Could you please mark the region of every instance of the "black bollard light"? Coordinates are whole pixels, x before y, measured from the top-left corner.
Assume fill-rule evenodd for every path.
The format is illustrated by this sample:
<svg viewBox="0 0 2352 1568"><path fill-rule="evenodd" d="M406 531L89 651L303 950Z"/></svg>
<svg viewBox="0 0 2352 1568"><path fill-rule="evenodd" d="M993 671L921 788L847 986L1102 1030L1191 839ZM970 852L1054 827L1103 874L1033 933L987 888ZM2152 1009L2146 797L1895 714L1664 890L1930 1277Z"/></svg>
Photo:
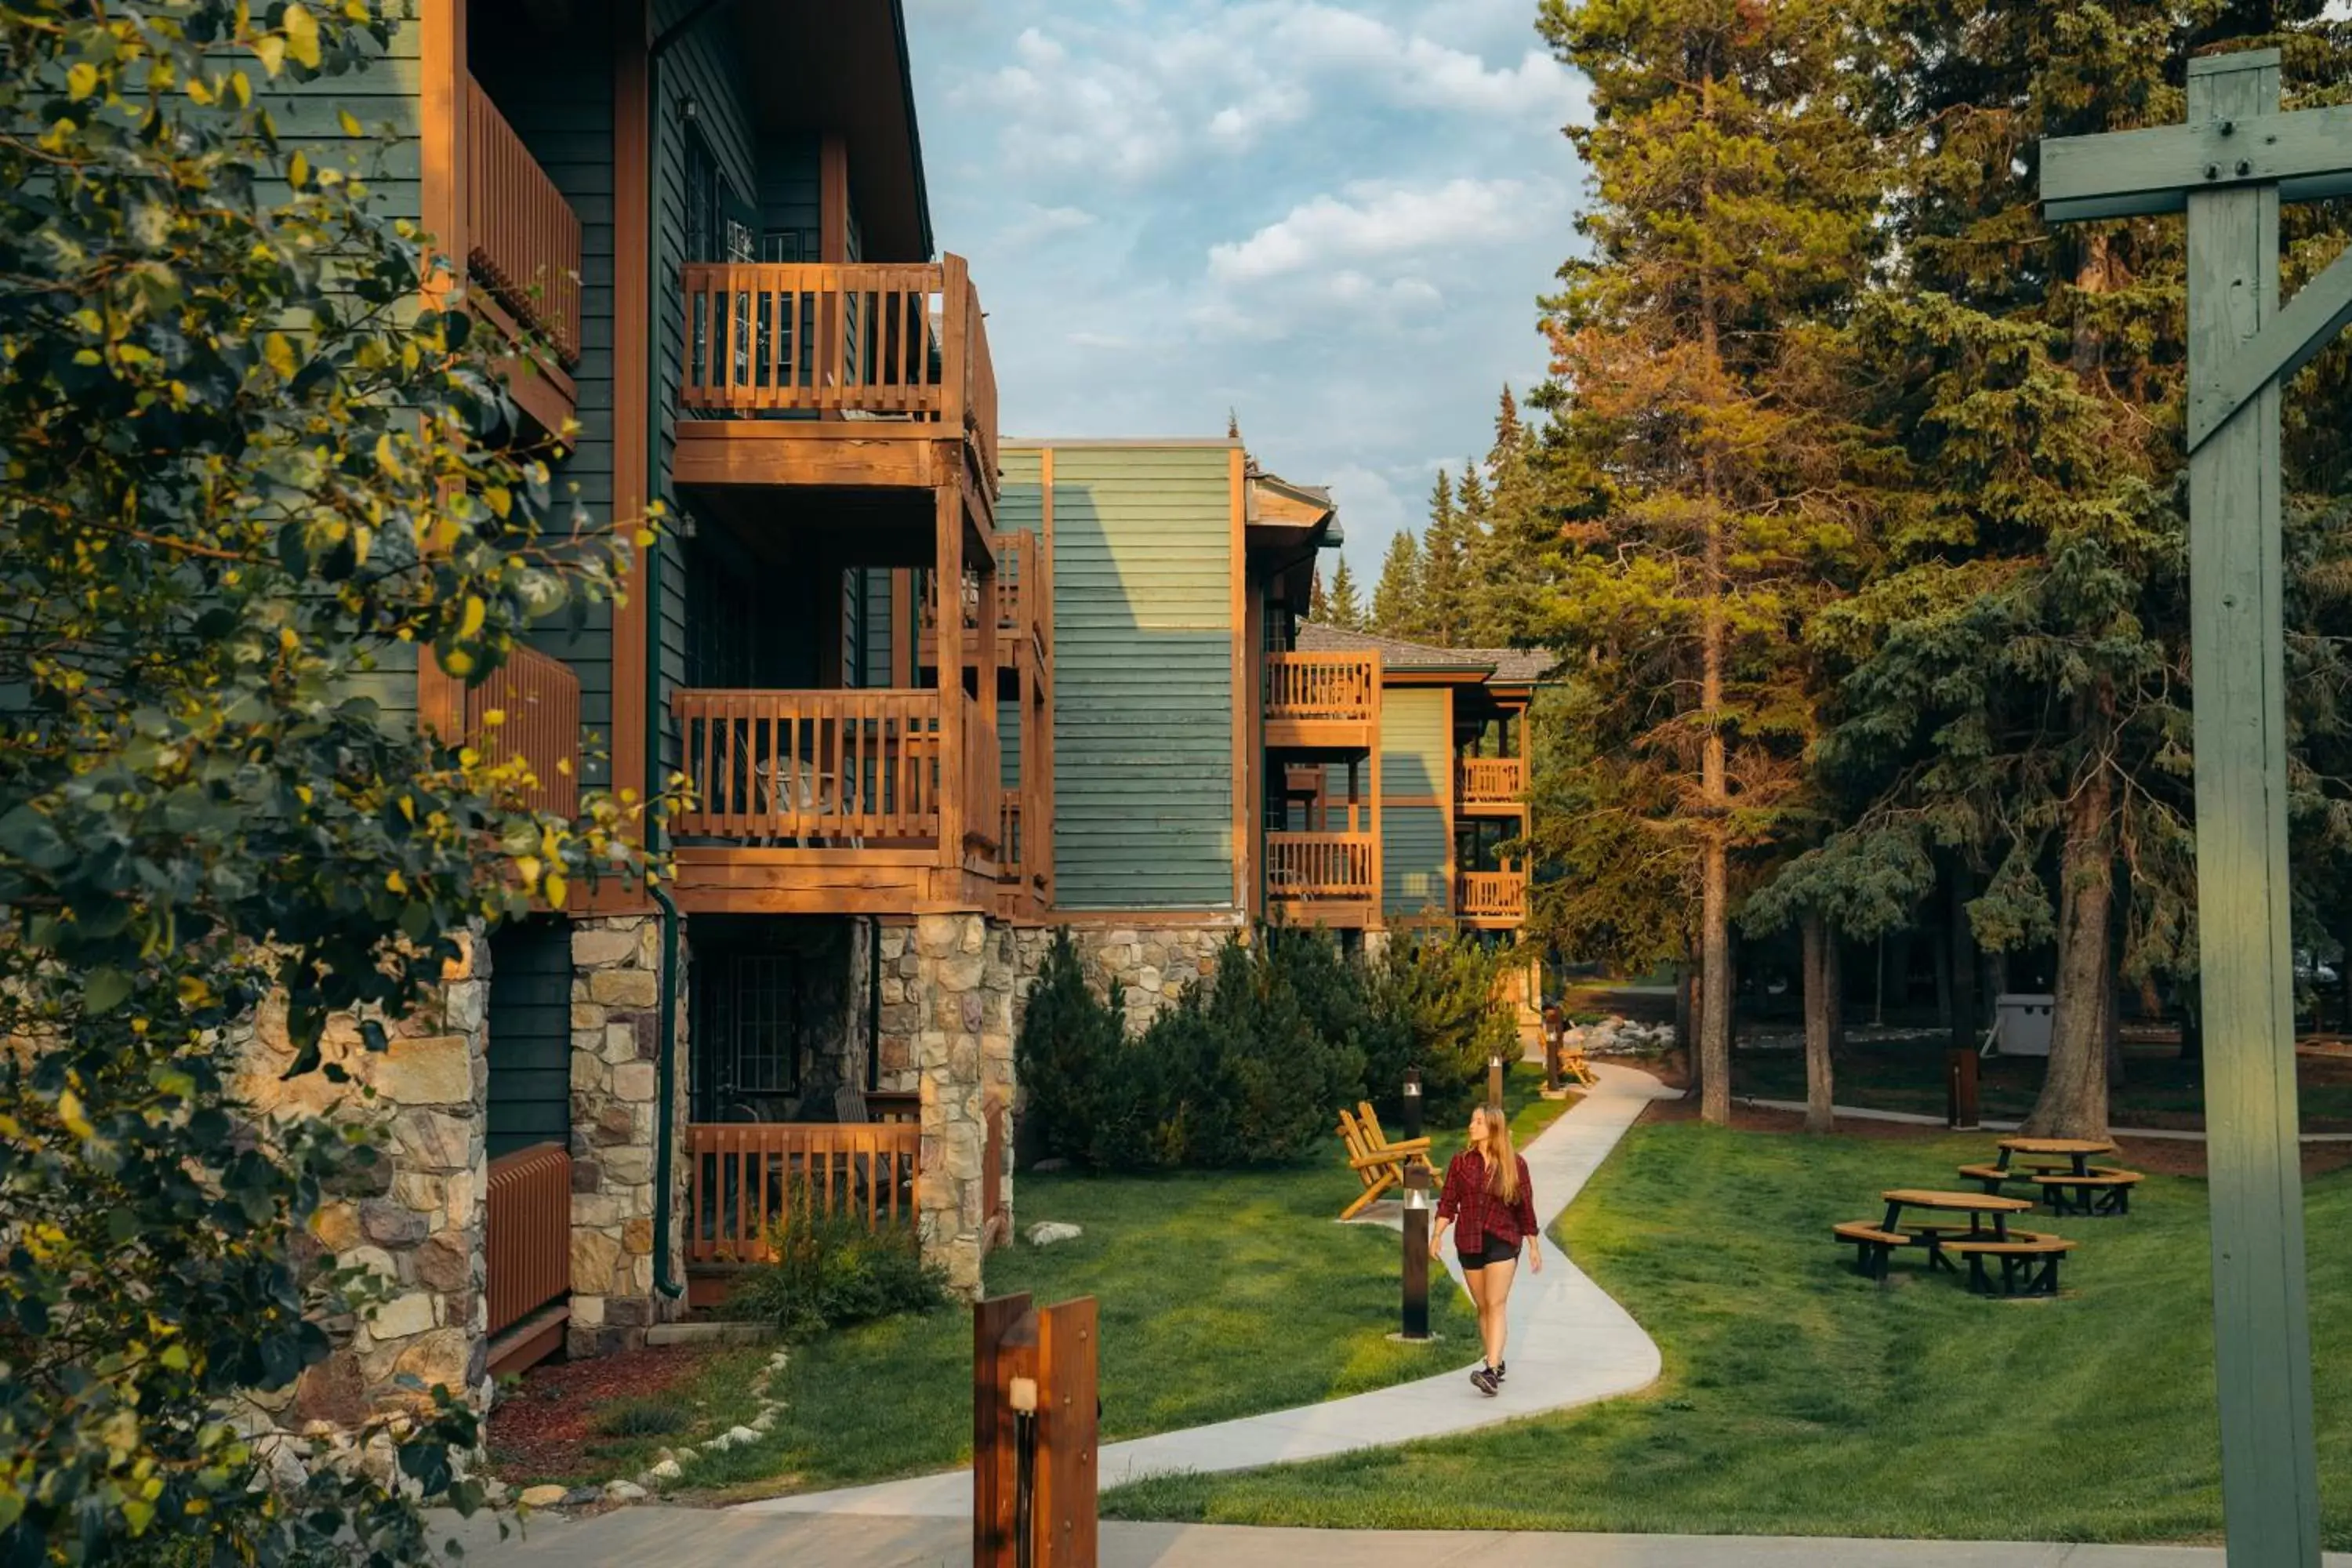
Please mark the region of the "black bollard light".
<svg viewBox="0 0 2352 1568"><path fill-rule="evenodd" d="M1428 1168L1416 1162L1408 1168L1402 1201L1403 1238L1402 1339L1407 1342L1426 1342L1429 1338L1429 1295L1431 1207Z"/></svg>
<svg viewBox="0 0 2352 1568"><path fill-rule="evenodd" d="M1543 1010L1542 1024L1545 1046L1545 1077L1543 1091L1548 1098L1556 1098L1559 1092L1559 1056L1563 1028L1562 1015L1559 1005L1546 1005Z"/></svg>
<svg viewBox="0 0 2352 1568"><path fill-rule="evenodd" d="M1405 1072L1402 1092L1402 1135L1406 1142L1423 1137L1423 1093L1420 1074L1416 1068L1408 1068Z"/></svg>

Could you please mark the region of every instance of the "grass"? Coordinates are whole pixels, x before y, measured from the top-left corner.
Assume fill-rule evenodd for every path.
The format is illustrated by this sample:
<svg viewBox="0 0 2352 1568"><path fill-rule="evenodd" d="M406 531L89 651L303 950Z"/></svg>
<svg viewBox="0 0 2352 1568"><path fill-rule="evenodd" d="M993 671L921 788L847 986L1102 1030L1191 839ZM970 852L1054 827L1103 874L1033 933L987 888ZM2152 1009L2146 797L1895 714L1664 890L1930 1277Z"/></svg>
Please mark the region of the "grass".
<svg viewBox="0 0 2352 1568"><path fill-rule="evenodd" d="M1942 1116L1947 1109L1943 1043L1938 1040L1881 1045L1855 1044L1836 1065L1835 1097L1840 1105ZM2183 1061L2172 1046L2126 1047L2126 1083L2111 1094L2111 1119L2120 1126L2202 1128L2203 1083L2195 1063ZM2352 1059L2307 1056L2298 1061L2299 1098L2305 1131L2352 1131ZM1998 1119L2020 1120L2031 1110L2041 1089L2045 1065L2041 1058L1994 1057L1979 1062L1979 1102L1982 1114ZM1806 1095L1801 1051L1740 1051L1734 1059L1734 1093L1759 1099L1802 1100Z"/></svg>
<svg viewBox="0 0 2352 1568"><path fill-rule="evenodd" d="M1388 1229L1331 1223L1356 1185L1339 1160L1337 1139L1305 1165L1266 1171L1130 1176L1023 1173L1014 1185L1021 1227L1048 1219L1079 1224L1083 1237L1043 1249L1021 1243L991 1256L985 1271L990 1294L1026 1291L1043 1302L1092 1294L1100 1305L1103 1437L1113 1441L1344 1396L1439 1371L1448 1352L1390 1343L1399 1315L1397 1237ZM970 1460L970 1318L952 1311L866 1325L795 1350L780 1388L788 1404L775 1430L762 1444L703 1456L692 1468L695 1486L734 1497L782 1494L919 1473ZM1565 1108L1537 1097L1537 1074L1514 1071L1506 1093L1520 1139L1531 1137ZM1465 1297L1433 1291L1432 1329L1458 1351L1475 1332ZM1436 1130L1439 1163L1460 1143L1457 1130Z"/></svg>
<svg viewBox="0 0 2352 1568"><path fill-rule="evenodd" d="M1883 1142L1735 1132L1674 1121L1638 1125L1555 1230L1574 1257L1650 1331L1664 1350L1664 1375L1647 1394L1486 1432L1268 1471L1148 1480L1105 1495L1105 1517L1289 1525L1780 1533L2079 1542L2210 1540L2221 1526L2205 1187L2195 1180L2151 1176L2125 1219L2044 1221L2081 1242L2058 1301L1989 1302L1902 1262L1890 1289L1858 1279L1825 1235L1831 1222L1873 1214L1879 1189L1904 1184L1951 1184L1953 1165L1985 1153L1982 1137ZM2315 1244L2309 1260L2326 1542L2352 1548L2352 1255ZM2315 1243L2352 1226L2352 1172L2310 1182L2307 1227Z"/></svg>

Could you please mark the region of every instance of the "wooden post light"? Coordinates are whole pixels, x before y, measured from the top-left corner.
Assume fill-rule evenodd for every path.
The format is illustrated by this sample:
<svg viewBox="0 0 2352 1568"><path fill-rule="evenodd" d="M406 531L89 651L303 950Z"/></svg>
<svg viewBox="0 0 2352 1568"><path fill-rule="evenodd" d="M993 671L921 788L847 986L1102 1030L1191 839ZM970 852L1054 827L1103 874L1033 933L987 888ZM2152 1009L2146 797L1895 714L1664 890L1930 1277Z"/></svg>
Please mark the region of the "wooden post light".
<svg viewBox="0 0 2352 1568"><path fill-rule="evenodd" d="M1505 1058L1499 1054L1490 1056L1487 1086L1486 1102L1490 1105L1500 1106L1504 1100Z"/></svg>
<svg viewBox="0 0 2352 1568"><path fill-rule="evenodd" d="M2223 1508L2231 1568L2317 1568L2320 1542L2293 1027L2283 623L2281 405L2283 384L2352 321L2352 251L2341 256L2280 306L2280 203L2352 195L2352 105L2281 113L2280 54L2266 49L2192 58L2187 71L2185 124L2043 141L2039 163L2045 217L2058 223L2186 212L2189 555L2200 983Z"/></svg>
<svg viewBox="0 0 2352 1568"><path fill-rule="evenodd" d="M1429 1167L1415 1160L1404 1169L1404 1320L1397 1337L1413 1344L1429 1339Z"/></svg>
<svg viewBox="0 0 2352 1568"><path fill-rule="evenodd" d="M1409 1067L1405 1072L1402 1092L1402 1138L1409 1142L1423 1135L1423 1107L1422 1085L1419 1069Z"/></svg>
<svg viewBox="0 0 2352 1568"><path fill-rule="evenodd" d="M1097 1555L1097 1485L1098 1406L1097 1372L1097 1303L1090 1297L1036 1310L1024 1294L982 1301L974 1307L973 1406L973 1562L976 1568L1093 1568Z"/></svg>
<svg viewBox="0 0 2352 1568"><path fill-rule="evenodd" d="M1549 1004L1543 1008L1542 1016L1545 1058L1545 1076L1542 1092L1547 1100L1555 1100L1564 1097L1559 1081L1559 1059L1564 1029L1564 1015L1559 1004Z"/></svg>

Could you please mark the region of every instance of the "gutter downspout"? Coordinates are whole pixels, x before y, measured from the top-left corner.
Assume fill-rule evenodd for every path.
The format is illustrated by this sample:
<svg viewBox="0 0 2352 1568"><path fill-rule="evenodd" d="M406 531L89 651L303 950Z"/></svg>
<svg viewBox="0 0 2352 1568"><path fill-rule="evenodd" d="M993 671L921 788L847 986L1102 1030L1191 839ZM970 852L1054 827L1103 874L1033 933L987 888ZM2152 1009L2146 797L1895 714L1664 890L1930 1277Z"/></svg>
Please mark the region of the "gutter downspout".
<svg viewBox="0 0 2352 1568"><path fill-rule="evenodd" d="M655 1288L663 1298L676 1301L687 1289L671 1272L677 1074L676 1051L678 910L665 889L656 884L649 889L661 910L662 954L658 1026L656 1185L662 1195L654 1213ZM654 464L660 442L662 390L657 339L660 230L661 59L666 53L727 0L706 0L655 39L648 50L646 107L647 214L646 264L649 310L646 363L646 468L649 491L662 487ZM644 788L647 803L658 795L660 785L662 572L664 552L658 536L649 549L646 572L646 664L648 683Z"/></svg>

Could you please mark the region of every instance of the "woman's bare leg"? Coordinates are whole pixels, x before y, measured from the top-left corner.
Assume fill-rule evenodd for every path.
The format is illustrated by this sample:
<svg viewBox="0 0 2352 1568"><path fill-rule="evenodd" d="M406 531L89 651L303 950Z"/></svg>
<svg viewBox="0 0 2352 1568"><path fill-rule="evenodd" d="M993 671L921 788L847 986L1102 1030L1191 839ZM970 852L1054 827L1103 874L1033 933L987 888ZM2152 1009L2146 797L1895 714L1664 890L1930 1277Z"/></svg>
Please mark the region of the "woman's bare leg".
<svg viewBox="0 0 2352 1568"><path fill-rule="evenodd" d="M1485 1276L1484 1293L1480 1298L1480 1322L1487 1366L1500 1365L1503 1362L1507 1331L1507 1300L1517 1262L1489 1262L1478 1272Z"/></svg>

